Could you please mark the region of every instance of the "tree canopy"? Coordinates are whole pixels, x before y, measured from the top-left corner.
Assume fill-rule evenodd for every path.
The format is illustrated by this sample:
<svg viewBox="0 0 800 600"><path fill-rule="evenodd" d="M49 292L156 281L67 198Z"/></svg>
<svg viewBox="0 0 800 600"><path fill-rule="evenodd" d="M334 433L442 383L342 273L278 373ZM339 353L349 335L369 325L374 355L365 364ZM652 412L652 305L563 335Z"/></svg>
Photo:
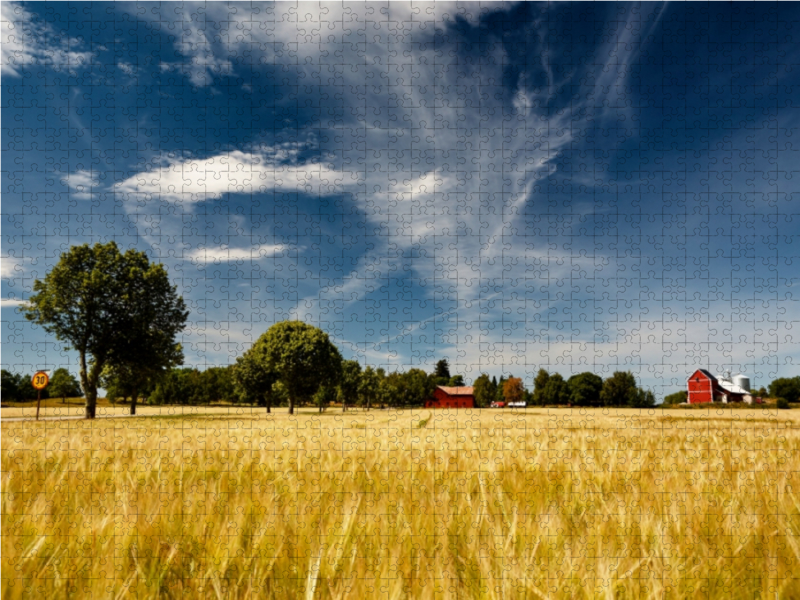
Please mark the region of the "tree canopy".
<svg viewBox="0 0 800 600"><path fill-rule="evenodd" d="M774 398L782 398L790 402L796 402L800 401L800 376L789 378L779 378L773 381L769 386L769 395Z"/></svg>
<svg viewBox="0 0 800 600"><path fill-rule="evenodd" d="M169 281L166 270L162 264L151 264L145 253L130 249L122 254L114 241L104 244L75 246L61 255L60 260L43 279L34 282L32 295L24 309L26 318L40 325L48 332L78 351L80 363L80 381L86 397L86 418L95 417L98 384L104 369L109 365L122 369L162 369L173 364L179 350L173 339L184 327L188 314L183 300Z"/></svg>
<svg viewBox="0 0 800 600"><path fill-rule="evenodd" d="M618 371L613 373L611 377L605 380L602 387L600 396L601 402L604 406L633 406L637 404L639 400L636 382L634 375L630 372L622 372Z"/></svg>
<svg viewBox="0 0 800 600"><path fill-rule="evenodd" d="M265 368L276 374L277 380L284 385L289 401L289 413L293 415L295 403L299 399L311 399L318 390L321 385L337 385L341 374L342 364L341 355L326 333L317 328L299 321L284 321L275 324L257 340L256 345L263 344L263 353Z"/></svg>
<svg viewBox="0 0 800 600"><path fill-rule="evenodd" d="M65 368L57 368L54 372L49 382L48 389L50 397L61 397L62 400L68 397L79 397L83 395L78 380Z"/></svg>
<svg viewBox="0 0 800 600"><path fill-rule="evenodd" d="M568 382L570 393L569 399L571 404L575 406L600 406L600 396L603 384L602 377L590 372L585 372L573 376L569 378Z"/></svg>
<svg viewBox="0 0 800 600"><path fill-rule="evenodd" d="M494 384L484 372L473 382L473 391L476 407L488 407L495 399L497 391L496 389L497 385L495 380Z"/></svg>
<svg viewBox="0 0 800 600"><path fill-rule="evenodd" d="M503 388L503 394L507 402L512 403L521 402L524 398L524 389L521 378L511 377L505 381Z"/></svg>

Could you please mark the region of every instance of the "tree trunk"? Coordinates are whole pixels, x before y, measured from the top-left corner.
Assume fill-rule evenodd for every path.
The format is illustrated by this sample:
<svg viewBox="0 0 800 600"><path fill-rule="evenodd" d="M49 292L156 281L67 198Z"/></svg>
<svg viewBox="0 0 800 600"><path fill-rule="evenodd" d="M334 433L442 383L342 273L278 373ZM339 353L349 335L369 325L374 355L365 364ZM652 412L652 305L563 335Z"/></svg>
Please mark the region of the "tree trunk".
<svg viewBox="0 0 800 600"><path fill-rule="evenodd" d="M86 392L85 419L94 419L96 414L96 401L97 397L96 390Z"/></svg>
<svg viewBox="0 0 800 600"><path fill-rule="evenodd" d="M289 398L289 413L290 415L294 414L294 399L291 395Z"/></svg>
<svg viewBox="0 0 800 600"><path fill-rule="evenodd" d="M80 352L80 370L79 374L86 400L85 407L85 419L94 419L96 414L97 386L97 378L93 376L97 366L97 362L92 369L92 373L87 372L87 364L85 352Z"/></svg>
<svg viewBox="0 0 800 600"><path fill-rule="evenodd" d="M132 415L136 415L136 408L138 396L138 389L134 388L132 391L131 403L130 410L130 414Z"/></svg>

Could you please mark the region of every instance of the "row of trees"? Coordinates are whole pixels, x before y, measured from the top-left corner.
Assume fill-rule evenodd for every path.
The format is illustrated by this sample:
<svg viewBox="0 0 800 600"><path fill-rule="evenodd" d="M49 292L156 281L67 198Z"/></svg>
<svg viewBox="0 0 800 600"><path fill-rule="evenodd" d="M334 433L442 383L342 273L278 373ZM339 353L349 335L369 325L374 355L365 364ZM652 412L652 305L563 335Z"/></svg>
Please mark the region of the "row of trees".
<svg viewBox="0 0 800 600"><path fill-rule="evenodd" d="M32 385L32 374L28 375L16 373L3 369L0 373L0 396L3 402L19 402L37 399L38 392ZM55 370L50 379L49 385L41 393L41 398L61 398L63 402L68 398L83 396L79 383L75 377L65 368L60 368Z"/></svg>
<svg viewBox="0 0 800 600"><path fill-rule="evenodd" d="M343 410L356 406L368 409L374 406L387 407L421 406L431 396L436 385L463 382L463 376L453 377L442 375L442 371L448 369L447 360L437 363L437 370L430 374L420 369L387 374L383 368L363 367L355 360L342 360L334 375L329 372L327 378L319 378L315 384L307 374L301 375L302 385L296 386L292 397L292 389L285 379L272 374L264 351L267 338L259 341L233 365L226 367L213 367L202 371L191 368L174 368L166 371L160 379L141 389L142 396L149 404L202 405L221 402L249 404L265 407L268 412L275 406L312 404L322 411L332 403L341 403ZM126 389L113 376L102 380L110 402L133 402ZM307 325L295 322L280 325L279 329L291 328L300 336L321 332Z"/></svg>
<svg viewBox="0 0 800 600"><path fill-rule="evenodd" d="M586 372L575 375L566 380L558 373L551 374L544 369L540 369L534 379L533 391L526 390L521 379L515 377L496 379L483 374L476 379L474 386L476 405L480 407L489 406L493 401L514 402L524 401L528 404L537 406L558 405L585 406L589 407L614 406L647 407L655 405L655 398L652 392L639 388L632 373L628 372L616 372L604 380L594 373Z"/></svg>
<svg viewBox="0 0 800 600"><path fill-rule="evenodd" d="M427 399L436 385L464 386L463 376L451 376L446 359L438 362L432 375L418 369L387 375L382 369L362 368L356 361L346 361L322 330L297 321L274 324L231 368L218 367L202 371L174 368L183 363L183 351L175 336L184 329L189 312L162 264L151 264L146 254L132 249L122 253L114 243L77 246L62 254L59 261L43 280L35 280L32 294L23 310L27 317L79 352L80 381L86 400L86 418L95 418L98 387L106 387L111 398L131 398L131 415L142 392L156 403L202 404L219 400L236 400L265 405L268 411L275 402L288 402L290 414L298 402L313 402L321 408L338 399L345 409L350 405L415 406ZM605 380L588 371L566 379L543 369L536 375L532 392L526 390L520 378L495 379L483 374L474 382L477 406L486 406L497 400L509 402L525 401L537 405L610 406L652 406L655 402L653 393L639 388L631 372L617 372ZM31 391L24 377L3 371L3 396L7 399L29 399ZM800 378L777 380L770 386L772 395L796 401L800 395Z"/></svg>

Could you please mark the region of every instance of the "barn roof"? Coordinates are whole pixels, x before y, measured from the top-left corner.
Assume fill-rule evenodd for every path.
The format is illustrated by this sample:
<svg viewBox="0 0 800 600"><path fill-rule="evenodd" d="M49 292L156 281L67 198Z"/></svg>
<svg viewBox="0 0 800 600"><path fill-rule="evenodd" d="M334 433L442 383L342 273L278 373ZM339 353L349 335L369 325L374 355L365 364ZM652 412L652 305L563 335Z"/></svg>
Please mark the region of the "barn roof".
<svg viewBox="0 0 800 600"><path fill-rule="evenodd" d="M449 395L457 396L460 395L473 395L474 386L458 386L454 387L448 386L443 386L439 385L438 388L442 390Z"/></svg>
<svg viewBox="0 0 800 600"><path fill-rule="evenodd" d="M719 381L719 385L723 390L731 393L745 395L750 393L749 391L735 384L725 381Z"/></svg>
<svg viewBox="0 0 800 600"><path fill-rule="evenodd" d="M712 381L716 382L717 378L708 371L704 369L698 369L696 370L702 373L706 376Z"/></svg>

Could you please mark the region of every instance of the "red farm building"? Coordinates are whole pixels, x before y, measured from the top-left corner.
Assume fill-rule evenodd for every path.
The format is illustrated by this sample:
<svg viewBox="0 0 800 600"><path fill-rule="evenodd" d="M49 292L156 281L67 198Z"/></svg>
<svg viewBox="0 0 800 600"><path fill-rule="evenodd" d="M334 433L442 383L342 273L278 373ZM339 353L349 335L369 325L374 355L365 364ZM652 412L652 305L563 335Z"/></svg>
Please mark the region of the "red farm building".
<svg viewBox="0 0 800 600"><path fill-rule="evenodd" d="M457 387L437 386L433 393L433 397L425 402L425 408L474 408L474 394L472 386L461 386Z"/></svg>
<svg viewBox="0 0 800 600"><path fill-rule="evenodd" d="M752 402L753 399L749 391L732 382L722 379L718 379L705 369L698 369L687 379L687 403L692 404L718 402L726 403L731 402Z"/></svg>

